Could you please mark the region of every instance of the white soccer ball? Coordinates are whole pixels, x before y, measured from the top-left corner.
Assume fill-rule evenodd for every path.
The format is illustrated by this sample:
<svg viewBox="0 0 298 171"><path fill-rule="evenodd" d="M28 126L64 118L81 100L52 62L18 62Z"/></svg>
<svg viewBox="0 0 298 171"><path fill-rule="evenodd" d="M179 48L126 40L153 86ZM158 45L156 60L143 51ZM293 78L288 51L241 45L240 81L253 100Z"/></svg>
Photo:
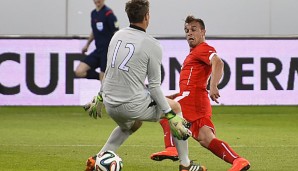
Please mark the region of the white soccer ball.
<svg viewBox="0 0 298 171"><path fill-rule="evenodd" d="M111 151L104 151L106 152L101 152L101 153L97 155L95 165L95 170L98 171L121 171L123 167L123 163L122 160L115 152Z"/></svg>

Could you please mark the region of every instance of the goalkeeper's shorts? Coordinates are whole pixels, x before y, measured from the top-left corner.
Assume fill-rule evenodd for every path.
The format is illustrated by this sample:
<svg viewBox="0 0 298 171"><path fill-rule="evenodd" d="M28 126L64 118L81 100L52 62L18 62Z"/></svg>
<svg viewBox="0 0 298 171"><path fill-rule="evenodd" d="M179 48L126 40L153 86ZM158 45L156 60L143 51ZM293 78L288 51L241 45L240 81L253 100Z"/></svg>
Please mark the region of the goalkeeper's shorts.
<svg viewBox="0 0 298 171"><path fill-rule="evenodd" d="M159 108L157 106L154 102L150 95L148 95L145 100L134 102L125 103L120 105L115 106L108 103L106 101L108 97L105 97L104 100L105 107L107 112L110 116L121 128L125 130L129 130L133 125L135 120L144 121L155 122L159 121L162 113L162 110Z"/></svg>
<svg viewBox="0 0 298 171"><path fill-rule="evenodd" d="M206 126L210 128L215 135L215 128L213 123L211 119L211 117L207 116L196 120L192 122L191 123L190 131L192 132L192 137L197 140L198 140L199 130L201 128L204 126Z"/></svg>

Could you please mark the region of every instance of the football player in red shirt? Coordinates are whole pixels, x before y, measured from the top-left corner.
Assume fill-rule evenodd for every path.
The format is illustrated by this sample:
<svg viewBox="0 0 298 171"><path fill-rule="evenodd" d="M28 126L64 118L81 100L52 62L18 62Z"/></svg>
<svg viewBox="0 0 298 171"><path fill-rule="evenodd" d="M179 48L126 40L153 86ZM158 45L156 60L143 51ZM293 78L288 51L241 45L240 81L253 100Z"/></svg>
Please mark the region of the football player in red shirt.
<svg viewBox="0 0 298 171"><path fill-rule="evenodd" d="M219 91L217 87L222 76L224 64L216 52L216 50L205 42L205 33L206 33L204 21L192 16L188 16L185 21L185 28L184 26L187 41L190 47L190 52L183 62L180 74L180 92L168 97L174 99L180 103L185 119L191 122L192 137L204 147L220 158L228 163L232 164L232 168L228 171L245 171L249 169L250 165L249 161L241 157L225 142L216 138L214 125L211 119L212 111L210 101L208 96L217 103L220 96ZM176 150L171 140L171 137L167 121L161 120L160 122L164 130L166 150L164 151L155 153L151 155L151 159L159 161L165 159L177 160ZM208 95L207 86L208 80L210 76L210 90Z"/></svg>

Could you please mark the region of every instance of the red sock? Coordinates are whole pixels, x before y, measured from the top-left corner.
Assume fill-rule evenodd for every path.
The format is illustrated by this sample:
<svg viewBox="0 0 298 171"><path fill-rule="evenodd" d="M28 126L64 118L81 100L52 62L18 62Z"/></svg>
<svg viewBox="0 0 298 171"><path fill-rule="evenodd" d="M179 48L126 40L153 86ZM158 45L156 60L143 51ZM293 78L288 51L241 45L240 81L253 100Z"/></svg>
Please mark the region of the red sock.
<svg viewBox="0 0 298 171"><path fill-rule="evenodd" d="M231 164L233 164L234 159L239 158L239 155L234 151L231 148L228 144L216 138L214 138L210 143L208 147L209 150L214 154L223 160Z"/></svg>
<svg viewBox="0 0 298 171"><path fill-rule="evenodd" d="M164 134L164 138L165 148L171 147L175 147L171 134L170 129L170 127L167 119L163 119L159 121L161 122L160 123L163 129Z"/></svg>

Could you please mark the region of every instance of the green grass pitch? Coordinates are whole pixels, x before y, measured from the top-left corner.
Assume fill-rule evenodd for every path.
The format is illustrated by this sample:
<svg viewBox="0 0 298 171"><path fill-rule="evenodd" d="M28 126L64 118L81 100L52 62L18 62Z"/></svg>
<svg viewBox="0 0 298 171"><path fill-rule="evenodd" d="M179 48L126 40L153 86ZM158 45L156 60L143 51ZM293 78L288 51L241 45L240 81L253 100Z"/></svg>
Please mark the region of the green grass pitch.
<svg viewBox="0 0 298 171"><path fill-rule="evenodd" d="M2 107L0 109L0 171L70 171L82 171L85 167L85 162L88 157L97 153L108 137L113 128L116 126L112 119L105 114L103 118L95 120L87 115L81 107ZM251 171L293 171L298 169L298 106L214 106L213 111L213 120L215 124L218 138L223 140L230 144L232 148L251 162ZM124 171L177 171L179 163L166 160L161 162L152 161L149 157L151 153L163 150L163 134L159 123L150 123L146 122L139 131L134 134L121 146L117 152L124 161ZM190 158L197 162L207 166L208 170L213 171L222 171L230 169L230 165L215 156L192 139L190 139L189 144Z"/></svg>

